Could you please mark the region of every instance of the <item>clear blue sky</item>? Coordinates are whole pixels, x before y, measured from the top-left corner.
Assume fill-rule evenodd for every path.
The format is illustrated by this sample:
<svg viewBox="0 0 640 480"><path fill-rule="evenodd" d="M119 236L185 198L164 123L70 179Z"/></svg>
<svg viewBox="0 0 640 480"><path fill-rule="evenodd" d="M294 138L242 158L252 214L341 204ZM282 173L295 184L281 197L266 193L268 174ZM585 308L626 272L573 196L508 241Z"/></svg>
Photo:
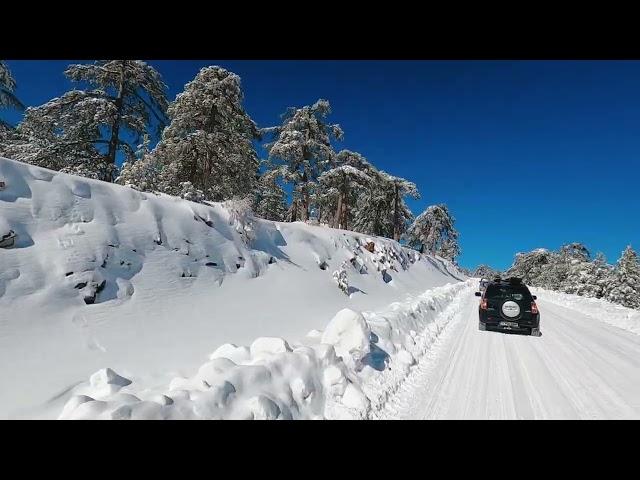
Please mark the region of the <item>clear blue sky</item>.
<svg viewBox="0 0 640 480"><path fill-rule="evenodd" d="M203 65L220 65L242 76L246 109L260 126L273 126L288 106L303 106L323 97L332 102L332 120L342 125L346 139L335 146L359 151L380 168L416 182L423 198L409 203L416 215L430 204L446 202L455 216L461 236L461 264L469 268L483 262L502 269L511 265L515 253L541 247L555 249L565 242L582 241L594 253L601 250L612 263L628 243L640 250L640 61L189 61L150 61L164 76L171 100ZM17 93L26 105L38 105L70 88L62 72L71 61L7 61L19 85ZM4 118L16 122L21 115L3 113Z"/></svg>

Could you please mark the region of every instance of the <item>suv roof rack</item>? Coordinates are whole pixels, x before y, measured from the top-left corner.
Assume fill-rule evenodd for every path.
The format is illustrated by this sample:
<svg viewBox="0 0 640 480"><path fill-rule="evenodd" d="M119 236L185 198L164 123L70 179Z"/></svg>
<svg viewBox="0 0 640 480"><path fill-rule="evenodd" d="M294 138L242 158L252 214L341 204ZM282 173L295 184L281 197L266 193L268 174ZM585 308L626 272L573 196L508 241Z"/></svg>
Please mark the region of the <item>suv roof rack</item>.
<svg viewBox="0 0 640 480"><path fill-rule="evenodd" d="M498 283L520 284L522 284L522 278L516 277L512 277L504 278L504 279L498 276L493 279L493 282Z"/></svg>

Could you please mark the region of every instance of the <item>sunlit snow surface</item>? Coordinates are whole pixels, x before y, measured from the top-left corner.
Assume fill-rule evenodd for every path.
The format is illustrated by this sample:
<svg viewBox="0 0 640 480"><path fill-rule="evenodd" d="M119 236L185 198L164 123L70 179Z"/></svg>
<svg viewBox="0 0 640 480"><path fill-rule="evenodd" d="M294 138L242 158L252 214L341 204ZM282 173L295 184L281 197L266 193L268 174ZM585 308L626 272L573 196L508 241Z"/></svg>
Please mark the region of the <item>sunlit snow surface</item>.
<svg viewBox="0 0 640 480"><path fill-rule="evenodd" d="M0 235L12 230L17 234L13 248L0 250L0 418L360 418L366 416L372 401L362 392L367 379L395 363L410 366L411 331L418 336L462 289L470 288L455 267L445 261L402 248L394 241L297 222L292 224L256 220L244 230L223 205L202 205L0 159L0 179L7 185L0 192ZM347 296L339 289L332 275L346 261L349 287ZM388 310L393 302L400 302L402 314L396 312L386 319L370 313ZM363 247L371 240L376 245L373 254Z"/></svg>

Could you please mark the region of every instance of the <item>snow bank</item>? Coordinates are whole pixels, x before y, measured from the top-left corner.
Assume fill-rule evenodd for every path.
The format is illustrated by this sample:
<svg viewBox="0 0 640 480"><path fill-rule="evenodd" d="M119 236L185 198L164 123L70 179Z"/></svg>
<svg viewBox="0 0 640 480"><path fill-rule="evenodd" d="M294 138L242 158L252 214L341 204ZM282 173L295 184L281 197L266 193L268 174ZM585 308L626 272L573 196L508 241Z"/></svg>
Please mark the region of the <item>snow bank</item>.
<svg viewBox="0 0 640 480"><path fill-rule="evenodd" d="M321 342L333 346L337 355L341 356L351 368L356 365L370 352L370 330L362 314L348 309L343 309L332 319L322 336Z"/></svg>
<svg viewBox="0 0 640 480"><path fill-rule="evenodd" d="M532 292L538 296L539 300L546 301L577 311L589 317L634 333L640 335L640 311L612 303L605 300L564 293L538 288L531 288ZM544 317L541 315L541 322L544 322Z"/></svg>
<svg viewBox="0 0 640 480"><path fill-rule="evenodd" d="M302 223L281 223L252 219L242 207L232 203L203 205L167 196L139 192L126 187L56 172L0 158L0 178L7 185L0 193L0 234L15 232L11 248L0 248L0 382L8 386L0 397L0 418L57 418L72 386L107 366L139 387L155 389L196 370L218 345L230 344L217 354L238 364L293 355L297 346L270 340L251 345L256 338L303 339L308 332L322 329L339 310L376 311L409 295L417 295L428 289L465 279L450 262L406 249L391 240ZM269 411L263 399L249 402L264 415ZM344 270L338 286L331 273ZM348 397L357 405L356 395L350 387ZM345 331L341 341L355 340ZM308 337L319 344L322 335ZM373 251L364 248L371 242Z"/></svg>
<svg viewBox="0 0 640 480"><path fill-rule="evenodd" d="M361 313L346 309L339 311L329 323L318 342L318 331L309 336L306 343L292 347L282 338L257 338L249 348L226 344L218 348L193 376L174 378L166 389L145 389L105 368L91 376L90 380L74 387L58 418L63 419L349 419L366 418L379 409L416 364L415 357L421 357L451 318L460 299L465 298L475 284L468 281L436 288L377 313Z"/></svg>

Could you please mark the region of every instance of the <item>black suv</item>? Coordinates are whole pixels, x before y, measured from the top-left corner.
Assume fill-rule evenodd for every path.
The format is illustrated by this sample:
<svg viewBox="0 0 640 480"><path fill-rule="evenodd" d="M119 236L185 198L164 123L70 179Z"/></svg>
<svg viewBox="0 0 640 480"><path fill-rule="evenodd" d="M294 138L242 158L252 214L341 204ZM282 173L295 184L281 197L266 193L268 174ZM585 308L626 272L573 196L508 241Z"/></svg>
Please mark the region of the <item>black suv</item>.
<svg viewBox="0 0 640 480"><path fill-rule="evenodd" d="M540 315L535 301L537 297L532 295L526 285L522 283L521 279L515 278L504 279L496 278L488 284L483 292L476 292L475 295L481 297L479 308L479 330L485 330L492 328L523 332L528 332L534 336L540 336Z"/></svg>

